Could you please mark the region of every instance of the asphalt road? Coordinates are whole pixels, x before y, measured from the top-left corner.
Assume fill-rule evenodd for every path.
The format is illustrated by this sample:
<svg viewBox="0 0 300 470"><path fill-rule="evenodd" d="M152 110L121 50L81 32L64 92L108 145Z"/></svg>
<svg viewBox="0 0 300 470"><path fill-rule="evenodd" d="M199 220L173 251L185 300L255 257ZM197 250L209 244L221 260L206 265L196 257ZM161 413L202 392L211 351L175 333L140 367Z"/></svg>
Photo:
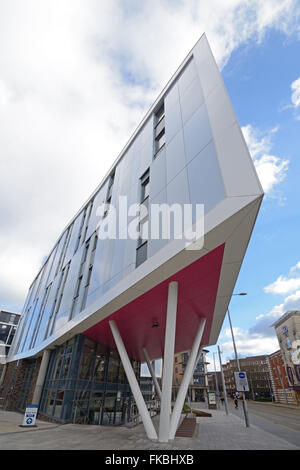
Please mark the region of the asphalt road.
<svg viewBox="0 0 300 470"><path fill-rule="evenodd" d="M266 431L284 439L293 444L300 446L300 410L291 408L277 406L270 404L258 403L251 401L247 401L249 421L250 425L252 424ZM244 419L243 404L242 400L239 400L238 409L235 409L233 401L229 400L229 412L237 415Z"/></svg>

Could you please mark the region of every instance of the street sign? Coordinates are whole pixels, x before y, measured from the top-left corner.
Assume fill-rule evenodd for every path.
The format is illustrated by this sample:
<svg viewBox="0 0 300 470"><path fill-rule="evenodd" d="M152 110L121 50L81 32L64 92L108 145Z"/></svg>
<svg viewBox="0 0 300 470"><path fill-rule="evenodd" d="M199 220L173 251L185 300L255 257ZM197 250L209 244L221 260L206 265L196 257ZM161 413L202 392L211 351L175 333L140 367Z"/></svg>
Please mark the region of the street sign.
<svg viewBox="0 0 300 470"><path fill-rule="evenodd" d="M35 422L38 409L38 406L29 404L30 405L26 405L26 409L25 412L22 426L24 427L25 426L27 427L32 426L36 426Z"/></svg>
<svg viewBox="0 0 300 470"><path fill-rule="evenodd" d="M214 392L209 392L208 394L208 398L209 404L216 405L216 396Z"/></svg>
<svg viewBox="0 0 300 470"><path fill-rule="evenodd" d="M217 405L216 400L216 396L215 392L208 392L208 405L209 409L216 409Z"/></svg>
<svg viewBox="0 0 300 470"><path fill-rule="evenodd" d="M239 372L234 372L236 385L236 390L239 391L244 392L249 391L249 387L246 372L239 371L241 372Z"/></svg>

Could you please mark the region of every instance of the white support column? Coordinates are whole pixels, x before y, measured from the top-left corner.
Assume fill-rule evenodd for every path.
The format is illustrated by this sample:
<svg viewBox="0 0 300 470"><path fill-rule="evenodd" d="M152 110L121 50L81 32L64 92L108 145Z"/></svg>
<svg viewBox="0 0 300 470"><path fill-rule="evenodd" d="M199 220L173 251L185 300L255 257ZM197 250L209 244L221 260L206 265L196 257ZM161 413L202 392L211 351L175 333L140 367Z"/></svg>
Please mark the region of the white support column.
<svg viewBox="0 0 300 470"><path fill-rule="evenodd" d="M146 360L147 364L149 370L158 396L161 401L161 392L160 387L157 380L156 376L151 363L146 349L144 347L142 350Z"/></svg>
<svg viewBox="0 0 300 470"><path fill-rule="evenodd" d="M46 375L48 365L50 356L50 350L44 350L42 359L38 375L34 392L33 396L32 403L33 404L39 405L43 387Z"/></svg>
<svg viewBox="0 0 300 470"><path fill-rule="evenodd" d="M168 300L166 320L165 339L163 367L162 395L161 402L161 407L159 427L159 442L168 442L169 436L171 405L172 391L173 371L174 353L176 326L177 305L178 291L178 282L172 282L169 284L168 295Z"/></svg>
<svg viewBox="0 0 300 470"><path fill-rule="evenodd" d="M196 363L196 359L198 355L199 348L203 333L206 321L203 317L200 321L196 335L194 341L192 349L180 387L178 393L173 412L171 420L170 429L169 439L173 440L175 436L179 421L182 409L188 388L192 375L195 369Z"/></svg>
<svg viewBox="0 0 300 470"><path fill-rule="evenodd" d="M157 439L157 434L148 411L137 380L130 361L122 339L116 324L114 320L110 320L109 323L123 366L132 392L138 409L145 428L146 433L149 439Z"/></svg>

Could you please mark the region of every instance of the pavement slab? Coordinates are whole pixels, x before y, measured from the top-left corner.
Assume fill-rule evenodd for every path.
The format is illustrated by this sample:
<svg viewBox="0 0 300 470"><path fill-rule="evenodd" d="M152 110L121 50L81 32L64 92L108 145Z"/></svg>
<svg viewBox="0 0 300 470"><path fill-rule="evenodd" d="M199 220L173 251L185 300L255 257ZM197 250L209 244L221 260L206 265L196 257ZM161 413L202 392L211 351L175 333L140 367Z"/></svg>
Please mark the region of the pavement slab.
<svg viewBox="0 0 300 470"><path fill-rule="evenodd" d="M212 417L197 417L197 428L193 438L176 437L173 442L163 443L148 441L142 424L132 428L124 426L103 426L70 424L58 425L37 420L37 428L33 429L22 428L18 427L22 422L23 414L17 413L0 411L0 450L7 450L134 450L244 450L299 450L300 446L296 446L253 425L247 428L241 418L232 414L227 415L223 410L210 410ZM158 429L159 418L157 415L153 420L154 426Z"/></svg>

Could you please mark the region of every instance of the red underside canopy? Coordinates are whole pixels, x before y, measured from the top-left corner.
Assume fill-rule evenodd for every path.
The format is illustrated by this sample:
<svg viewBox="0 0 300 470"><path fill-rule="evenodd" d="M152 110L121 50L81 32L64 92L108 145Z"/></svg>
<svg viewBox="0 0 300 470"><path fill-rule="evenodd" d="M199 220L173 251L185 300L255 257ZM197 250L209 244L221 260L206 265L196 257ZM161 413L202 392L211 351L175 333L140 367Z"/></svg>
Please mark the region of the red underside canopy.
<svg viewBox="0 0 300 470"><path fill-rule="evenodd" d="M141 348L145 347L151 359L163 357L168 289L168 284L172 281L178 281L178 303L175 348L175 353L191 349L198 325L200 317L206 317L206 324L201 344L208 345L216 298L225 243L193 263L178 272L125 306L121 308L104 320L85 331L83 334L94 340L112 348L116 348L109 326L109 320L115 320L130 358L146 362ZM158 327L153 327L154 323L158 323Z"/></svg>

